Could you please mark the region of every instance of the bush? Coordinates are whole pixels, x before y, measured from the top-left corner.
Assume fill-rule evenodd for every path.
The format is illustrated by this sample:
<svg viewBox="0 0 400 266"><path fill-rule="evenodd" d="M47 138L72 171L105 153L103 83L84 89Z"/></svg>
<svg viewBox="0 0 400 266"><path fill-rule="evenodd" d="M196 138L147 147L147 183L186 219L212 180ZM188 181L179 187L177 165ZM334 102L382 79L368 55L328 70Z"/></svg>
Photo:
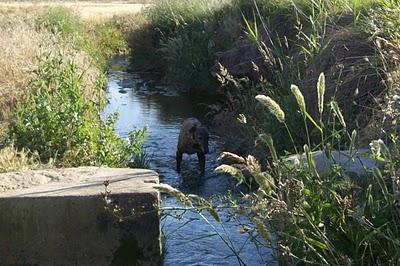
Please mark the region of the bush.
<svg viewBox="0 0 400 266"><path fill-rule="evenodd" d="M38 153L44 163L53 158L57 164L63 166L98 165L106 165L112 167L124 167L129 165L133 157L141 154L141 146L145 138L145 130L131 132L129 141L120 139L113 129L117 115L112 116L103 121L100 117L101 108L103 104L99 103L101 99L102 86L104 85L104 78L98 81L90 96L83 84L84 70L78 68L73 61L64 62L60 55L46 57L41 63L36 77L28 87L28 91L25 102L18 105L9 127L10 138L19 149L25 148Z"/></svg>

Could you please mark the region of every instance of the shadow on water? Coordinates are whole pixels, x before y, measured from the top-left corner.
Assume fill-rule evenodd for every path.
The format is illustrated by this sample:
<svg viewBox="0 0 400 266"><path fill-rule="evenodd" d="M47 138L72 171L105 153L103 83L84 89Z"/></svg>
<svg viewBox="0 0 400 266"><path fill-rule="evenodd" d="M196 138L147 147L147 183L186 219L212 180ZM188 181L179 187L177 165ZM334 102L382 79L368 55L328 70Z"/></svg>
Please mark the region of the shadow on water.
<svg viewBox="0 0 400 266"><path fill-rule="evenodd" d="M108 103L104 111L104 117L119 111L119 119L116 124L116 129L121 137L127 137L128 132L136 127L141 128L147 126L149 134L145 148L151 159L150 168L158 172L160 176L160 181L178 188L186 193L197 194L206 198L216 195L223 195L234 188L234 184L230 178L224 175L214 173L217 155L220 151L221 143L218 136L210 135L210 152L207 156L206 173L204 177L200 177L196 155L184 155L181 175L175 171L175 155L180 126L184 119L190 117L196 117L203 121L206 111L205 100L194 99L186 92L170 87L160 86L154 83L142 80L139 75L126 71L127 60L123 57L117 57L112 60L108 76L108 84L107 93ZM244 223L248 222L242 217L231 217L228 211L222 211L222 223L213 222L211 217L204 213L204 217L192 212L186 213L171 211L162 219L162 228L165 235L165 250L164 265L239 265L239 261L225 242L235 250L246 265L265 265L271 260L270 251L262 248L258 248L250 242L247 234L240 234L241 228L235 220L239 219ZM162 203L163 208L181 207L174 198L164 197Z"/></svg>

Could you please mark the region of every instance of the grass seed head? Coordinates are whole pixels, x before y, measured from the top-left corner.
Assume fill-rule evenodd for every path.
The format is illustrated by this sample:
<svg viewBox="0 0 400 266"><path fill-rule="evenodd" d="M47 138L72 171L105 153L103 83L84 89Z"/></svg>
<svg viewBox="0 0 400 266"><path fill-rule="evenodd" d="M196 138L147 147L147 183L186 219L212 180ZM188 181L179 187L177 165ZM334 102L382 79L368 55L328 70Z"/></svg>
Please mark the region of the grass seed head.
<svg viewBox="0 0 400 266"><path fill-rule="evenodd" d="M284 123L285 121L285 114L284 112L279 105L279 104L269 97L264 95L258 95L254 98L262 104L277 118L279 122Z"/></svg>
<svg viewBox="0 0 400 266"><path fill-rule="evenodd" d="M305 102L304 97L297 85L291 85L291 90L296 99L297 102L302 113L305 114L306 110L306 106Z"/></svg>
<svg viewBox="0 0 400 266"><path fill-rule="evenodd" d="M325 87L325 76L323 72L319 76L317 85L318 103L318 108L320 115L322 115L324 107L324 103Z"/></svg>

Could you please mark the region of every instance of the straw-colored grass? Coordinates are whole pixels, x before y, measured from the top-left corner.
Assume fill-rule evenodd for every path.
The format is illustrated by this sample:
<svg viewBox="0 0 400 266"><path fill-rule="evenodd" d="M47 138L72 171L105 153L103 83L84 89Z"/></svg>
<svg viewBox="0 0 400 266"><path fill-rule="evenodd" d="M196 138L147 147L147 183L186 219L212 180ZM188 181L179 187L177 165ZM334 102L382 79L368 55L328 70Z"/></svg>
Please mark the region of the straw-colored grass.
<svg viewBox="0 0 400 266"><path fill-rule="evenodd" d="M85 81L89 88L94 87L90 85L96 81L99 73L97 69L91 67L91 60L88 55L81 51L75 50L72 44L66 43L66 40L61 41L60 37L45 30L37 30L34 25L35 14L25 14L20 12L9 14L0 12L0 48L0 87L0 136L4 134L6 123L12 114L14 105L24 97L24 90L30 81L34 76L41 56L52 53L61 53L67 58L71 59L83 69L87 69L85 76Z"/></svg>
<svg viewBox="0 0 400 266"><path fill-rule="evenodd" d="M121 15L134 14L142 11L142 9L150 4L151 0L144 0L140 1L118 2L89 2L83 1L59 2L43 1L37 2L33 1L15 2L4 2L0 3L0 10L8 12L30 12L33 10L42 10L51 7L57 7L61 6L73 9L80 17L82 19L86 21L97 21L109 19L116 15Z"/></svg>

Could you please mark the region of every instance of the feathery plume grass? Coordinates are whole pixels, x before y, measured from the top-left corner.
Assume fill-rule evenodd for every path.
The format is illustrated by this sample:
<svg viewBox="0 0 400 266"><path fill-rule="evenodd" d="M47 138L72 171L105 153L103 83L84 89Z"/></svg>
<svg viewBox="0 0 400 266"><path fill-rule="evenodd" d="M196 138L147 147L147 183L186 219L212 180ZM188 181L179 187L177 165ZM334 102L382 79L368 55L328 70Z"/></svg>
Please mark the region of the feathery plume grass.
<svg viewBox="0 0 400 266"><path fill-rule="evenodd" d="M224 164L223 164L219 166L215 169L216 174L217 173L222 173L229 174L233 176L236 176L241 174L241 171L238 169L232 166Z"/></svg>
<svg viewBox="0 0 400 266"><path fill-rule="evenodd" d="M357 136L357 131L355 130L353 130L351 134L349 147L349 151L350 155L351 155L355 147L355 144Z"/></svg>
<svg viewBox="0 0 400 266"><path fill-rule="evenodd" d="M323 72L319 75L317 86L318 100L318 108L320 115L321 117L323 112L324 107L324 103L325 87L325 76Z"/></svg>
<svg viewBox="0 0 400 266"><path fill-rule="evenodd" d="M252 155L248 155L246 159L246 163L249 169L252 173L257 173L261 172L261 168L259 163L257 159L253 156Z"/></svg>
<svg viewBox="0 0 400 266"><path fill-rule="evenodd" d="M335 101L331 101L330 106L331 104L331 108L334 113L337 117L341 125L345 128L346 128L346 124L344 118L344 117L339 107L337 102Z"/></svg>
<svg viewBox="0 0 400 266"><path fill-rule="evenodd" d="M223 164L219 166L214 170L217 173L221 173L228 174L234 177L235 177L238 182L237 185L239 185L245 181L246 181L242 171L232 166L224 164Z"/></svg>
<svg viewBox="0 0 400 266"><path fill-rule="evenodd" d="M247 124L247 119L245 115L243 114L239 114L238 118L236 119L240 122L239 123L243 124Z"/></svg>
<svg viewBox="0 0 400 266"><path fill-rule="evenodd" d="M221 162L225 164L245 164L246 162L246 160L244 158L233 153L227 152L222 152L218 158L217 159L218 162Z"/></svg>
<svg viewBox="0 0 400 266"><path fill-rule="evenodd" d="M301 111L304 115L306 112L306 106L305 102L304 97L297 85L291 85L291 90L296 99L296 100Z"/></svg>
<svg viewBox="0 0 400 266"><path fill-rule="evenodd" d="M187 195L187 196L191 201L194 205L199 206L197 207L201 210L205 209L217 222L220 222L220 218L217 211L210 202L204 199L204 198L197 195L191 194Z"/></svg>
<svg viewBox="0 0 400 266"><path fill-rule="evenodd" d="M270 176L267 172L263 172L263 173L254 174L253 176L255 180L259 186L264 192L269 194L271 193L274 186L274 181L271 175Z"/></svg>
<svg viewBox="0 0 400 266"><path fill-rule="evenodd" d="M279 122L284 123L285 121L285 114L279 105L279 104L269 97L264 95L258 95L254 98L262 104L276 117Z"/></svg>
<svg viewBox="0 0 400 266"><path fill-rule="evenodd" d="M163 193L166 193L174 197L182 203L189 206L192 206L191 202L188 196L187 196L183 193L177 189L172 187L172 186L165 184L158 184L153 187Z"/></svg>

